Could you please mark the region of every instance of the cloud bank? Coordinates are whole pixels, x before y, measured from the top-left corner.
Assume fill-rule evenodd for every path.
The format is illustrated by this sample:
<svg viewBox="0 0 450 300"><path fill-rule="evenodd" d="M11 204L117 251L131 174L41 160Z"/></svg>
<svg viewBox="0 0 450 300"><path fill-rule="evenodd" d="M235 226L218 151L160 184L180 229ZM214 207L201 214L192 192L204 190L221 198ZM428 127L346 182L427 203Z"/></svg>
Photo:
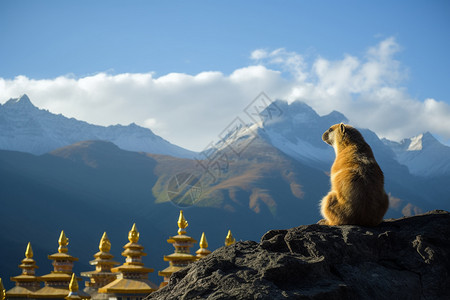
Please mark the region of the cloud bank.
<svg viewBox="0 0 450 300"><path fill-rule="evenodd" d="M22 76L11 79L0 78L1 103L26 93L36 106L95 124L104 125L136 123L151 129L157 134L176 144L192 150L201 151L211 142L218 140L217 136L236 117L246 118L243 109L263 90L271 99L300 100L311 106L320 114L326 114L334 110L344 113L355 126L372 129L381 137L397 140L427 131L437 134L445 139L450 139L450 107L447 103L433 99L413 99L401 84L407 79L408 72L394 56L401 49L394 38L389 38L368 49L363 57L347 55L335 62L319 56L309 63L300 53L290 52L282 48L273 50L257 49L250 54L251 65L236 70L229 75L218 72L204 72L194 75L175 73L155 77L153 73L97 74L80 78L69 76L37 80Z"/></svg>

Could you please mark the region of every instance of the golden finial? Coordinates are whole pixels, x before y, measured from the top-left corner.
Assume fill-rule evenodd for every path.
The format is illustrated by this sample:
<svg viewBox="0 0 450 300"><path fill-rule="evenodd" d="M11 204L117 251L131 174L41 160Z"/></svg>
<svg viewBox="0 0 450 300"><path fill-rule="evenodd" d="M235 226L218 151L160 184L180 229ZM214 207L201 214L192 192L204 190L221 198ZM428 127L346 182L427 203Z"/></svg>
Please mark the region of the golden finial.
<svg viewBox="0 0 450 300"><path fill-rule="evenodd" d="M69 244L69 240L65 235L64 230L62 230L58 241L59 245L58 252L61 253L66 253L68 252L67 245Z"/></svg>
<svg viewBox="0 0 450 300"><path fill-rule="evenodd" d="M25 254L26 258L32 258L34 254L33 253L32 246L31 248L31 243L29 242L27 246Z"/></svg>
<svg viewBox="0 0 450 300"><path fill-rule="evenodd" d="M139 232L137 231L135 223L134 223L132 227L131 231L129 231L128 238L131 243L137 243L139 240Z"/></svg>
<svg viewBox="0 0 450 300"><path fill-rule="evenodd" d="M229 246L235 243L236 241L234 237L232 236L231 231L232 230L229 230L225 240L225 245L228 246Z"/></svg>
<svg viewBox="0 0 450 300"><path fill-rule="evenodd" d="M0 277L0 300L4 300L6 296L6 289L5 291L3 284L2 285L2 280Z"/></svg>
<svg viewBox="0 0 450 300"><path fill-rule="evenodd" d="M199 245L200 245L200 249L196 251L197 255L196 256L197 259L201 259L205 257L211 253L212 252L207 249L208 245L206 238L205 233L203 232L201 237Z"/></svg>
<svg viewBox="0 0 450 300"><path fill-rule="evenodd" d="M106 233L105 231L100 241L99 246L99 250L102 252L109 252L111 248L111 244Z"/></svg>
<svg viewBox="0 0 450 300"><path fill-rule="evenodd" d="M186 232L185 228L188 227L188 222L185 220L182 209L181 211L180 209L180 213L179 218L177 223L179 228L178 233L180 235L185 234Z"/></svg>
<svg viewBox="0 0 450 300"><path fill-rule="evenodd" d="M69 284L69 291L72 292L77 292L79 288L78 285L77 279L75 275L75 272L74 274L73 272L72 277Z"/></svg>
<svg viewBox="0 0 450 300"><path fill-rule="evenodd" d="M205 236L205 234L203 231L199 244L200 248L208 248L208 243Z"/></svg>

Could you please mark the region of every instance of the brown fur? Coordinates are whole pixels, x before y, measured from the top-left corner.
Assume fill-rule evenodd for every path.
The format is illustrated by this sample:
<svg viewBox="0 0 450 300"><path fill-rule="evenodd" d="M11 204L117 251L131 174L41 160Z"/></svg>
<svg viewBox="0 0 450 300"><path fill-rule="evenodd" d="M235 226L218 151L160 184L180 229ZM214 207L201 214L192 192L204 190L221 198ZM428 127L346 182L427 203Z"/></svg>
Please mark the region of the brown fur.
<svg viewBox="0 0 450 300"><path fill-rule="evenodd" d="M323 135L322 139L333 147L336 153L336 157L331 169L330 175L331 179L331 191L321 200L321 214L326 219L319 221L319 224L330 225L344 225L349 224L367 226L375 226L381 223L389 205L388 197L384 189L384 176L382 171L376 161L370 147L365 141L359 131L352 127L342 123L331 126Z"/></svg>

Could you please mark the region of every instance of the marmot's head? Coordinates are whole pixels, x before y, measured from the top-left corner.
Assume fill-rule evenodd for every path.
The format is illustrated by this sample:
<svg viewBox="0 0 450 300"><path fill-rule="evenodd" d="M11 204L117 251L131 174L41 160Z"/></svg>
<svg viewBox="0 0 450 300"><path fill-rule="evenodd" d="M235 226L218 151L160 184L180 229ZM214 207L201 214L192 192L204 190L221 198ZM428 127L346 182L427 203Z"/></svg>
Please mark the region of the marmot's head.
<svg viewBox="0 0 450 300"><path fill-rule="evenodd" d="M341 124L336 124L330 127L322 136L323 141L334 147L336 150L336 145L357 144L361 143L365 143L363 138L361 134L360 134L358 130L351 126L340 123Z"/></svg>
<svg viewBox="0 0 450 300"><path fill-rule="evenodd" d="M342 139L345 134L346 129L346 125L342 123L338 124L336 124L332 126L326 131L323 133L322 138L323 141L334 147L335 143L338 142L338 143L343 140Z"/></svg>

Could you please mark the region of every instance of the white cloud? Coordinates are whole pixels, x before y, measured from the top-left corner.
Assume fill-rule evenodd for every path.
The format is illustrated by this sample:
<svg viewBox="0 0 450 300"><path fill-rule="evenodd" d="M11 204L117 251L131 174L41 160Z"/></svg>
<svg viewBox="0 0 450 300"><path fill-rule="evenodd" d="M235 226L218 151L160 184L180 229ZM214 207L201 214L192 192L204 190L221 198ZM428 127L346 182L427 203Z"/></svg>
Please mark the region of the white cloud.
<svg viewBox="0 0 450 300"><path fill-rule="evenodd" d="M254 60L261 60L267 57L268 55L267 51L266 51L263 49L257 49L252 52L250 58Z"/></svg>
<svg viewBox="0 0 450 300"><path fill-rule="evenodd" d="M334 110L342 111L355 125L372 129L381 136L397 140L427 131L437 134L445 139L450 139L450 107L447 103L433 99L419 100L412 98L401 85L409 73L394 57L400 49L394 38L389 38L368 49L365 56L359 57L346 54L341 60L332 61L320 56L308 64L301 54L290 52L282 48L274 50L258 49L252 52L250 57L256 64L238 69L228 75L218 72L204 72L194 75L175 73L155 77L153 73L97 74L80 78L65 76L49 79L36 80L21 76L11 79L0 78L0 89L1 101L27 93L36 106L71 117L102 125L136 123L150 128L156 133L176 144L194 150L201 150L211 142L217 140L217 136L237 115L244 119L243 109L263 90L273 99L301 100L309 104L322 115Z"/></svg>
<svg viewBox="0 0 450 300"><path fill-rule="evenodd" d="M255 50L251 53L250 58L260 64L267 65L276 65L281 66L283 71L289 73L297 78L302 80L306 79L308 74L305 72L306 64L303 56L299 54L294 52L290 52L283 48L279 48L269 52L264 49L259 49Z"/></svg>
<svg viewBox="0 0 450 300"><path fill-rule="evenodd" d="M267 65L279 64L282 69L299 68L290 72L296 76L292 81L289 91L283 91L284 98L293 101L299 99L307 103L321 114L326 114L333 110L337 110L345 114L354 125L371 129L382 137L397 140L427 131L437 134L445 139L450 139L450 106L445 102L428 99L422 101L412 98L401 84L408 76L408 71L394 56L402 49L392 37L382 41L377 45L368 49L364 57L357 57L346 54L341 60L331 61L321 57L316 58L308 68L300 55L280 49L270 52L264 50L264 55L253 55L257 50L252 53L251 58L259 57L255 61L260 62L265 59ZM293 57L299 57L297 66L289 59Z"/></svg>
<svg viewBox="0 0 450 300"><path fill-rule="evenodd" d="M2 102L26 93L36 106L95 124L103 125L136 123L151 129L157 134L174 143L193 150L203 150L210 142L218 140L218 135L238 115L244 115L243 110L261 91L275 94L275 89L285 84L278 71L270 70L263 66L252 66L235 70L231 75L225 75L220 72L203 72L194 76L180 73L173 73L155 78L152 73L142 74L119 74L115 75L102 73L77 79L63 76L52 79L35 80L22 76L11 79L0 79L0 91Z"/></svg>

